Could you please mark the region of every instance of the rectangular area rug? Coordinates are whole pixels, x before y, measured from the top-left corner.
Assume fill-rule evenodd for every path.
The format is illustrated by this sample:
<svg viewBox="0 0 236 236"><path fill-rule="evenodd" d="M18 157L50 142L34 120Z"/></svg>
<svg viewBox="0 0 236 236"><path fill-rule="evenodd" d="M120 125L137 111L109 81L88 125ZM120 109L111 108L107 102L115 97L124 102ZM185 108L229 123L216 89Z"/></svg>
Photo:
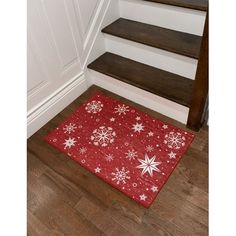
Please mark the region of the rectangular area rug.
<svg viewBox="0 0 236 236"><path fill-rule="evenodd" d="M145 207L149 207L154 200L181 158L193 139L194 135L157 119L121 102L106 96L101 93L97 93L86 102L80 106L77 110L45 138L47 142L66 154L72 159L91 172Z"/></svg>

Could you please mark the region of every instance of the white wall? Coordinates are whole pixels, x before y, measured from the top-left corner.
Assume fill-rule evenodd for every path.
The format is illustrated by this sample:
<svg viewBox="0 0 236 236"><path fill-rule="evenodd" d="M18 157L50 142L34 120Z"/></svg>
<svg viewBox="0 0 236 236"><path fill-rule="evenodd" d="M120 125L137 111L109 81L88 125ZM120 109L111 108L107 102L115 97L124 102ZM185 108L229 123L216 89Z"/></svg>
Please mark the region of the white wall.
<svg viewBox="0 0 236 236"><path fill-rule="evenodd" d="M100 29L104 24L103 22L110 23L114 18L118 17L118 13L112 13L112 17L109 16L110 21L105 18L107 11L113 12L112 8L118 8L114 6L115 0L28 0L28 48L27 52L28 56L28 69L27 89L28 111L27 117L28 137L30 136L88 88L88 83L85 79L86 66L88 61L105 52L105 45L102 40L98 40ZM89 52L93 51L93 55Z"/></svg>

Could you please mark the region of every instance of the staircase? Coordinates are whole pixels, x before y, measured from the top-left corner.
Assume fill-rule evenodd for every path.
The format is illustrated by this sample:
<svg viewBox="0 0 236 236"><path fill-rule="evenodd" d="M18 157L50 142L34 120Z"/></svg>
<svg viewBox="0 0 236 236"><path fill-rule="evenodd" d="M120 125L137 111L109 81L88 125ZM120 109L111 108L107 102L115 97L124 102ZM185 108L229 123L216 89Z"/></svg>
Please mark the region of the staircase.
<svg viewBox="0 0 236 236"><path fill-rule="evenodd" d="M198 130L201 126L204 107L207 94L207 78L201 78L207 74L205 67L207 67L205 57L201 51L203 43L207 40L203 34L208 4L207 0L147 0L143 1L133 0L120 0L120 18L110 24L102 29L106 44L106 52L98 58L88 65L88 67L92 74L94 83L109 90L168 116L188 125L192 129ZM204 96L199 94L199 89L204 92ZM198 62L200 56L201 58L201 63ZM201 103L201 107L197 104Z"/></svg>

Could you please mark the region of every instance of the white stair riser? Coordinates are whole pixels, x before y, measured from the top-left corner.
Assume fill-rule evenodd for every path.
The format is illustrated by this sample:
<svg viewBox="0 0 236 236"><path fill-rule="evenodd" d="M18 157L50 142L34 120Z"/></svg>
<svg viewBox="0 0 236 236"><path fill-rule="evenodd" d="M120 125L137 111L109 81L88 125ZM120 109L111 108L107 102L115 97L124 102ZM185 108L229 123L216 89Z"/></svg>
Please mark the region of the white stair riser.
<svg viewBox="0 0 236 236"><path fill-rule="evenodd" d="M186 107L166 99L148 92L123 82L115 79L111 77L97 72L92 70L88 70L89 75L88 77L91 81L91 83L117 94L136 103L146 107L178 121L182 123L186 124L189 110L190 109Z"/></svg>
<svg viewBox="0 0 236 236"><path fill-rule="evenodd" d="M123 18L129 19L166 28L189 33L202 36L204 25L206 13L202 11L200 11L184 8L178 7L162 4L156 3L137 0L120 0L120 16Z"/></svg>
<svg viewBox="0 0 236 236"><path fill-rule="evenodd" d="M197 60L184 56L178 54L155 48L131 41L116 37L106 34L104 34L105 37L106 51L140 62L154 67L180 75L193 80L195 79L196 70L197 66Z"/></svg>

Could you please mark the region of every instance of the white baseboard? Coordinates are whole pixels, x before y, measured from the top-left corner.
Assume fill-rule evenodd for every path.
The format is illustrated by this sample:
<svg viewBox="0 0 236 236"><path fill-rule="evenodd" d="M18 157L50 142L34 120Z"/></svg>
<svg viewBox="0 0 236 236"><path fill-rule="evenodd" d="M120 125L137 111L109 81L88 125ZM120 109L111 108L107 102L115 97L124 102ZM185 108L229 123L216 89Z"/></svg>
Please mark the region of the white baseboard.
<svg viewBox="0 0 236 236"><path fill-rule="evenodd" d="M136 87L120 81L105 75L92 70L88 70L89 76L88 78L90 79L92 84L94 84L128 99L134 102L144 106L150 109L160 113L176 120L186 125L188 116L189 108L186 107L171 101L143 90Z"/></svg>
<svg viewBox="0 0 236 236"><path fill-rule="evenodd" d="M107 34L104 34L106 46L106 51L143 63L157 68L177 74L193 80L195 79L196 70L197 66L197 60L192 58L181 55L156 48L152 47L139 43L117 37L112 36Z"/></svg>
<svg viewBox="0 0 236 236"><path fill-rule="evenodd" d="M88 85L83 72L82 74L78 75L61 87L37 106L30 110L27 115L27 136L28 138L44 125L50 120L67 106L74 100L84 92L88 89Z"/></svg>
<svg viewBox="0 0 236 236"><path fill-rule="evenodd" d="M207 12L178 7L168 5L145 1L137 0L120 0L120 16L124 18L145 23L154 25L175 30L189 33L201 36L203 32L204 25L206 13Z"/></svg>

